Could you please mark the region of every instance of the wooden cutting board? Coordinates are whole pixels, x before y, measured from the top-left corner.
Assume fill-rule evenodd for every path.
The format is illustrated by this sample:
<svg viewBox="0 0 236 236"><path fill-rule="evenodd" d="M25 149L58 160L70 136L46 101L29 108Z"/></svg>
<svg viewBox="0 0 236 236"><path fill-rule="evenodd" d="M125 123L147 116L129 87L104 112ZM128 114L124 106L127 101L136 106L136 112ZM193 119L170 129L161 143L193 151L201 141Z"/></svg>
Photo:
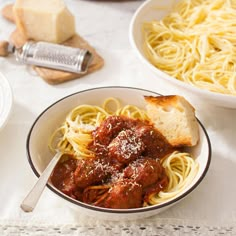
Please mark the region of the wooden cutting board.
<svg viewBox="0 0 236 236"><path fill-rule="evenodd" d="M87 73L83 74L79 74L57 70L50 69L36 66L33 66L34 70L38 73L38 75L44 79L47 83L52 84L56 84L83 77L84 76L88 74L92 73L103 67L104 63L103 59L89 43L80 36L81 35L76 34L71 38L63 43L65 45L77 48L80 48L89 50L93 55L93 59L88 69ZM9 41L15 45L17 47L19 47L23 45L27 40L24 36L19 33L16 28L16 31L15 29L10 36ZM1 12L3 17L8 20L14 23L14 17L12 9L13 8L13 4L7 4L2 10Z"/></svg>

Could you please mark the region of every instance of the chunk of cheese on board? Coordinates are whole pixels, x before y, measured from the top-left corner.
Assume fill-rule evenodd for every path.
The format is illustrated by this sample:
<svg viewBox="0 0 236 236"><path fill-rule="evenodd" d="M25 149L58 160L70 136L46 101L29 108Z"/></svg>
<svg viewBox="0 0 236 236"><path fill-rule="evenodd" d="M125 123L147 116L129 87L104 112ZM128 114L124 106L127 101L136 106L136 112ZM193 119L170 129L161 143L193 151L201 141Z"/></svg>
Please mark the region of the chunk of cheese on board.
<svg viewBox="0 0 236 236"><path fill-rule="evenodd" d="M75 21L74 17L68 9L63 1L64 0L16 0L13 9L14 16L16 21L17 29L29 39L37 41L45 41L55 43L61 43L65 41L74 35L76 31L75 28Z"/></svg>

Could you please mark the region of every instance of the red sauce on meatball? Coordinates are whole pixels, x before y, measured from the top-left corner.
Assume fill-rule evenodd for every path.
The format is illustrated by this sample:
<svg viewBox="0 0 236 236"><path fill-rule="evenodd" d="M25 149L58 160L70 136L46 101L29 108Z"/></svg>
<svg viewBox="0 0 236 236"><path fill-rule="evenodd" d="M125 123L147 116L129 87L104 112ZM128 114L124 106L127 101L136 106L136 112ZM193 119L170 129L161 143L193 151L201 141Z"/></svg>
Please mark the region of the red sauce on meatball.
<svg viewBox="0 0 236 236"><path fill-rule="evenodd" d="M74 180L74 174L73 174L77 166L77 160L72 157L74 156L64 155L63 154L62 161L57 164L51 176L51 180L53 185L58 189L64 193L68 195L73 198L75 198L74 194L73 193L76 187Z"/></svg>
<svg viewBox="0 0 236 236"><path fill-rule="evenodd" d="M131 180L127 180L126 179L117 182L109 189L107 197L103 203L98 206L100 206L108 208L123 209L134 208L138 208L142 206L142 186L135 182Z"/></svg>
<svg viewBox="0 0 236 236"><path fill-rule="evenodd" d="M108 146L108 154L110 158L115 159L119 162L123 164L128 164L132 161L137 159L142 153L145 149L145 145L141 138L137 136L136 132L134 130L126 129L128 130L123 130L112 140Z"/></svg>
<svg viewBox="0 0 236 236"><path fill-rule="evenodd" d="M137 159L137 160L131 163L125 168L123 172L124 174L124 178L127 178L132 180L142 185L143 188L145 188L156 183L161 175L162 171L162 167L163 168L158 160L146 157L146 158Z"/></svg>

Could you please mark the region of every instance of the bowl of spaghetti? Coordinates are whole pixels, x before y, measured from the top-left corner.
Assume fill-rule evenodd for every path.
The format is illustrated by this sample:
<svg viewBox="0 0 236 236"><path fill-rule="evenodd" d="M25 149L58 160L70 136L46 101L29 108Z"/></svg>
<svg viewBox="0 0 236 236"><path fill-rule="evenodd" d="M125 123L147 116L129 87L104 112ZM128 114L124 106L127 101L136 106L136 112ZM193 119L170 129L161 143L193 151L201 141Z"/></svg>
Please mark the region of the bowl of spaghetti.
<svg viewBox="0 0 236 236"><path fill-rule="evenodd" d="M190 97L207 102L212 105L230 108L236 108L236 100L235 53L236 49L235 45L236 29L233 23L236 19L235 13L236 5L231 1L208 1L168 0L163 1L155 0L147 0L136 11L131 21L129 34L131 44L136 54L141 60L157 77L157 82L161 83L163 82L177 91L181 90Z"/></svg>
<svg viewBox="0 0 236 236"><path fill-rule="evenodd" d="M58 150L63 154L50 177L47 187L62 200L82 213L104 219L120 220L129 219L137 219L157 214L178 202L188 195L201 183L209 168L211 157L211 145L207 132L199 120L195 118L194 129L197 128L197 139L191 143L183 141L181 146L171 144L169 140L156 127L151 120L146 105L148 100L168 99L155 92L136 88L111 86L113 87L103 87L86 90L75 93L61 99L44 110L34 122L29 132L26 145L29 164L38 178ZM165 111L173 115L170 110L170 104ZM167 98L174 100L176 96L172 96ZM179 133L176 139L181 140Z"/></svg>

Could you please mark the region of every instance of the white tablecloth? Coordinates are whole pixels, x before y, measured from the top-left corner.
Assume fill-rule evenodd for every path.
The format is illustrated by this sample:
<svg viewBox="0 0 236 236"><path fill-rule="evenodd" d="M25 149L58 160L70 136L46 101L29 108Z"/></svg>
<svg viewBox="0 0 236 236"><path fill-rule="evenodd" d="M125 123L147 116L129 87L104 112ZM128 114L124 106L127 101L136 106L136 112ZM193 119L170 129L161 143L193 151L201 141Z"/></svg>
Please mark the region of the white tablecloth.
<svg viewBox="0 0 236 236"><path fill-rule="evenodd" d="M142 1L128 1L114 2L67 0L67 4L76 17L77 32L92 44L105 60L105 65L101 70L79 79L58 85L49 85L26 66L17 64L13 57L5 58L0 58L0 70L5 76L11 85L14 97L13 108L7 124L0 132L0 235L115 235L236 235L236 156L235 152L236 140L236 111L212 106L201 101L191 100L196 109L197 115L207 129L212 145L212 161L206 177L196 190L178 204L160 214L145 220L125 222L109 222L91 218L80 214L70 209L59 200L49 189L45 190L34 212L30 213L23 213L19 207L20 203L36 181L35 177L27 161L26 152L26 138L30 128L37 115L53 102L71 93L93 87L115 85L131 86L153 90L162 94L181 93L168 85L159 83L157 78L137 59L129 43L128 35L129 23L134 12ZM0 17L0 40L8 39L9 34L13 31L14 25ZM8 2L0 0L0 5L3 6Z"/></svg>

